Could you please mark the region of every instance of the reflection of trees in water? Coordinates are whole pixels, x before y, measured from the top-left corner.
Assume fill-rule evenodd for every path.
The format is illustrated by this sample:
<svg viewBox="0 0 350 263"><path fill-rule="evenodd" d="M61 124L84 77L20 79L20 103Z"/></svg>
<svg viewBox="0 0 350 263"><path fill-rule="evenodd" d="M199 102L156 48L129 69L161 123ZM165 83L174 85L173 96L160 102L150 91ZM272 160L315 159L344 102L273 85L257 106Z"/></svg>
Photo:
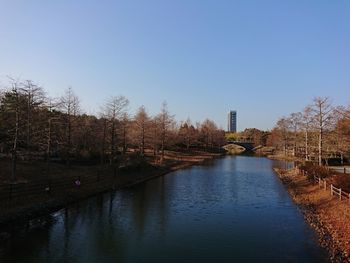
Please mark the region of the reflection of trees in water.
<svg viewBox="0 0 350 263"><path fill-rule="evenodd" d="M64 223L63 221L64 228L63 245L64 243L63 254L63 259L66 261L68 257L69 242L70 236L69 218L68 209L64 209Z"/></svg>
<svg viewBox="0 0 350 263"><path fill-rule="evenodd" d="M148 202L149 197L147 193L146 187L137 187L137 194L132 200L132 213L134 224L136 228L138 234L138 238L142 238L142 237L144 233L144 226L146 219L149 201Z"/></svg>
<svg viewBox="0 0 350 263"><path fill-rule="evenodd" d="M0 230L0 234L4 239L0 240L0 262L28 262L33 261L33 258L38 258L45 259L50 253L50 236L52 227L56 222L55 218L50 215L32 220L28 220L22 225L20 227L18 222L12 223Z"/></svg>
<svg viewBox="0 0 350 263"><path fill-rule="evenodd" d="M112 214L113 216L113 206L116 194L115 196L115 192L111 192L110 195L109 201L108 218L109 222L111 225L113 221L112 218L113 220Z"/></svg>
<svg viewBox="0 0 350 263"><path fill-rule="evenodd" d="M121 262L125 254L127 243L125 239L124 231L117 220L112 216L114 206L118 205L113 202L115 195L113 192L107 200L107 195L103 195L81 202L63 210L54 216L47 216L38 220L32 220L21 227L17 227L12 229L7 229L11 234L4 252L0 257L0 262L68 262L112 262L110 261Z"/></svg>
<svg viewBox="0 0 350 263"><path fill-rule="evenodd" d="M163 176L159 178L139 186L133 190L133 195L125 195L121 192L114 192L98 196L72 205L55 214L27 224L22 227L11 230L13 238L9 240L8 245L0 258L0 262L29 262L32 256L34 262L69 262L110 261L123 262L128 244L131 240L129 228L134 228L138 237L142 238L147 225L154 226L160 237L165 235L168 212L168 197L169 193L166 187L166 180Z"/></svg>
<svg viewBox="0 0 350 263"><path fill-rule="evenodd" d="M164 175L158 180L159 182L159 194L160 192L159 201L159 209L157 209L155 210L159 213L157 215L159 219L159 223L160 229L159 235L163 238L165 236L166 228L167 224L168 212L167 208L169 207L169 202L167 202L167 199L168 193L164 192L166 191L165 187L165 185L166 187Z"/></svg>
<svg viewBox="0 0 350 263"><path fill-rule="evenodd" d="M66 211L63 224L64 226L64 234L63 238L64 248L64 252L62 256L62 262L108 262L112 261L121 262L125 254L127 243L124 237L123 230L120 226L117 219L112 216L115 204L113 200L116 194L112 193L96 196L95 198L88 200L78 207L74 207L72 210L68 209Z"/></svg>
<svg viewBox="0 0 350 263"><path fill-rule="evenodd" d="M124 256L127 249L127 240L125 240L125 231L122 227L119 221L119 215L116 213L114 213L114 208L119 205L115 200L116 194L114 193L109 193L102 196L98 196L95 204L97 205L96 209L98 213L97 221L96 219L93 225L89 226L90 229L88 239L89 247L93 248L90 259L94 258L96 262L109 262L113 261L118 262L122 262Z"/></svg>
<svg viewBox="0 0 350 263"><path fill-rule="evenodd" d="M165 235L166 225L168 216L168 206L169 208L168 196L169 192L167 192L166 185L166 180L163 176L138 186L134 188L134 195L130 196L126 202L131 203L131 215L133 219L132 226L135 227L138 239L142 239L145 231L145 226L154 227L156 228L153 231L158 231L161 236Z"/></svg>

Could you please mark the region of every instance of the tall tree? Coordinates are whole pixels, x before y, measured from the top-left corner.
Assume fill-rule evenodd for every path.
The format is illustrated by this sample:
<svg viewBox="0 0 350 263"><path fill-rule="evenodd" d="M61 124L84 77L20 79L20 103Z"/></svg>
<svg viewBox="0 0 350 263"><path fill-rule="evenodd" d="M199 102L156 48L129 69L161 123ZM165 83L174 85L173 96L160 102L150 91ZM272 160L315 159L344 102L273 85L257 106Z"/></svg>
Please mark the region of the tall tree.
<svg viewBox="0 0 350 263"><path fill-rule="evenodd" d="M217 129L216 123L209 119L206 119L202 124L200 129L205 147L206 150L213 147L214 138L214 134Z"/></svg>
<svg viewBox="0 0 350 263"><path fill-rule="evenodd" d="M302 118L301 125L304 131L304 150L305 160L308 161L310 160L309 143L309 141L310 131L313 119L312 118L312 109L309 107L305 107L302 113Z"/></svg>
<svg viewBox="0 0 350 263"><path fill-rule="evenodd" d="M334 112L335 112L335 116L336 120L334 129L332 133L333 135L333 141L336 147L335 152L340 155L340 159L342 166L344 162L344 156L350 149L350 111L347 110L343 107L337 107Z"/></svg>
<svg viewBox="0 0 350 263"><path fill-rule="evenodd" d="M60 104L61 108L65 115L66 135L65 147L66 161L69 166L70 164L70 160L72 153L72 135L74 127L73 126L73 121L75 116L79 113L80 109L79 99L74 93L71 87L69 87L65 92L65 93L61 98Z"/></svg>
<svg viewBox="0 0 350 263"><path fill-rule="evenodd" d="M314 122L314 126L315 126L318 132L318 163L321 167L322 164L324 139L324 134L325 130L330 126L333 109L332 105L329 98L327 97L317 97L313 99L313 104L311 105L310 106L313 113Z"/></svg>
<svg viewBox="0 0 350 263"><path fill-rule="evenodd" d="M8 144L10 148L12 163L10 178L11 181L16 181L17 164L18 150L20 143L23 143L23 116L25 101L25 97L21 94L20 89L20 85L19 81L14 79L10 79L11 83L11 89L5 93L1 101L1 105L0 112L1 122L5 125L4 129L6 130L8 140Z"/></svg>
<svg viewBox="0 0 350 263"><path fill-rule="evenodd" d="M163 161L165 152L165 148L169 131L174 121L174 116L170 114L166 102L163 102L159 116L158 114L159 119L160 129L160 139L161 143L160 147L161 153L161 162Z"/></svg>
<svg viewBox="0 0 350 263"><path fill-rule="evenodd" d="M29 149L31 145L32 129L33 117L34 111L38 109L45 101L45 95L43 89L39 86L35 84L30 80L26 80L21 86L21 91L25 96L27 101L26 110L26 140L27 148Z"/></svg>
<svg viewBox="0 0 350 263"><path fill-rule="evenodd" d="M104 116L108 119L110 126L110 164L113 164L116 157L116 149L117 145L116 130L118 122L127 111L127 108L129 104L129 100L127 99L123 96L114 96L109 98L104 108Z"/></svg>
<svg viewBox="0 0 350 263"><path fill-rule="evenodd" d="M189 150L194 139L195 135L196 132L194 127L192 124L190 119L188 118L180 127L179 131L179 135L181 139L186 146L186 149Z"/></svg>
<svg viewBox="0 0 350 263"><path fill-rule="evenodd" d="M151 135L150 137L153 150L153 154L156 158L158 154L158 152L160 141L159 135L160 133L160 122L161 124L160 117L158 116L154 116L156 117L153 117L150 123L150 131Z"/></svg>
<svg viewBox="0 0 350 263"><path fill-rule="evenodd" d="M130 119L128 113L124 112L126 113L123 113L120 123L121 125L121 130L122 144L123 154L126 154L128 147L128 131L130 124Z"/></svg>
<svg viewBox="0 0 350 263"><path fill-rule="evenodd" d="M134 118L136 127L136 134L139 147L140 154L143 156L145 152L146 143L148 135L148 131L150 123L150 119L148 115L144 106L141 106L138 110Z"/></svg>
<svg viewBox="0 0 350 263"><path fill-rule="evenodd" d="M288 148L289 134L289 130L288 132L289 126L289 122L287 118L283 117L284 118L280 118L277 122L277 129L279 130L281 139L282 139L282 142L284 154L286 157Z"/></svg>
<svg viewBox="0 0 350 263"><path fill-rule="evenodd" d="M289 115L288 121L293 134L293 156L296 156L297 150L298 135L298 131L301 125L302 118L302 114L299 112L297 113L293 113Z"/></svg>
<svg viewBox="0 0 350 263"><path fill-rule="evenodd" d="M46 171L48 180L50 180L51 161L51 157L53 141L53 137L54 131L53 126L55 123L59 123L60 119L59 114L60 116L58 109L57 111L57 107L58 103L54 103L52 99L48 97L48 101L47 105L46 110L47 128L45 129L46 137L46 150Z"/></svg>

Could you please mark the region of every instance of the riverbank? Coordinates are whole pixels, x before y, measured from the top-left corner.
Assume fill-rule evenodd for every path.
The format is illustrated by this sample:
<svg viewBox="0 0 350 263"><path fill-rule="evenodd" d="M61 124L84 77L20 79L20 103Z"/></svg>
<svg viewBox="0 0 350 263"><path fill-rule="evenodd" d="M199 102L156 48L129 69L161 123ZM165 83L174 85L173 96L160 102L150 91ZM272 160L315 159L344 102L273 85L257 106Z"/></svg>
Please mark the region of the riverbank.
<svg viewBox="0 0 350 263"><path fill-rule="evenodd" d="M266 157L272 160L291 161L301 161L301 159L293 156L287 156L283 154L272 154L270 155L266 155Z"/></svg>
<svg viewBox="0 0 350 263"><path fill-rule="evenodd" d="M275 169L277 174L287 189L294 201L300 208L303 213L306 220L316 231L319 237L319 244L329 252L329 258L331 262L350 262L350 205L349 201L342 201L330 195L329 191L324 190L319 188L318 184L314 184L308 180L306 176L299 174L294 170L284 171L279 169Z"/></svg>
<svg viewBox="0 0 350 263"><path fill-rule="evenodd" d="M53 212L78 201L100 193L117 190L138 184L180 169L184 169L193 165L200 164L221 156L223 154L203 152L181 153L180 152L168 151L162 164L157 164L152 160L137 166L124 167L115 171L111 168L102 169L98 166L80 167L78 166L72 167L67 171L61 171L56 173L52 178L48 184L47 178L37 178L32 182L27 178L22 178L20 182L16 185L0 185L0 195L3 199L0 202L0 225L5 225L14 221L23 221ZM79 180L78 184L75 183Z"/></svg>

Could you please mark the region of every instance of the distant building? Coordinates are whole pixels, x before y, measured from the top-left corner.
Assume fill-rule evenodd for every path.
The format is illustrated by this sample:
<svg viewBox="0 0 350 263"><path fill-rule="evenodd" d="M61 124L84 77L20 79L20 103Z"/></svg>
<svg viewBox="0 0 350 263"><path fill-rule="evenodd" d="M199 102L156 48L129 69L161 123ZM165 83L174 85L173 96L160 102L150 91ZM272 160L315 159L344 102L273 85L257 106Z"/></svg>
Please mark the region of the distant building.
<svg viewBox="0 0 350 263"><path fill-rule="evenodd" d="M228 115L228 131L231 132L237 132L237 112L235 111L230 111Z"/></svg>

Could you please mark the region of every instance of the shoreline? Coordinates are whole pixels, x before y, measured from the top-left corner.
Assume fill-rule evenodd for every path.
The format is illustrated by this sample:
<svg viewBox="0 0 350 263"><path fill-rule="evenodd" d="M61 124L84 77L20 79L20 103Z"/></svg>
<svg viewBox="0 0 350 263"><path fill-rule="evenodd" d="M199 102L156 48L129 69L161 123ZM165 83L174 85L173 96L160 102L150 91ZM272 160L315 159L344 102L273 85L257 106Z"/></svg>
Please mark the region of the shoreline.
<svg viewBox="0 0 350 263"><path fill-rule="evenodd" d="M300 158L295 157L291 156L279 155L266 155L267 158L273 160L288 161L301 161Z"/></svg>
<svg viewBox="0 0 350 263"><path fill-rule="evenodd" d="M203 154L193 155L191 160L181 159L176 159L172 164L168 164L163 167L159 167L155 168L151 171L146 171L139 177L130 179L121 177L126 177L129 175L119 175L107 185L104 185L103 182L90 189L80 189L74 193L70 193L62 197L56 197L46 200L35 200L35 201L25 205L7 209L5 212L0 213L0 227L2 228L11 224L16 223L25 222L29 220L55 212L79 201L104 193L125 189L168 174L178 170L185 169L197 165L201 165L211 160L213 160L223 156L223 154L205 153Z"/></svg>
<svg viewBox="0 0 350 263"><path fill-rule="evenodd" d="M349 239L350 235L350 226L349 222L350 216L350 204L346 201L340 201L336 198L333 198L328 192L318 188L319 186L307 180L306 176L298 174L294 169L284 172L280 169L274 167L274 170L281 181L286 188L293 201L300 209L306 221L317 233L319 245L327 251L330 262L350 262L350 243Z"/></svg>

